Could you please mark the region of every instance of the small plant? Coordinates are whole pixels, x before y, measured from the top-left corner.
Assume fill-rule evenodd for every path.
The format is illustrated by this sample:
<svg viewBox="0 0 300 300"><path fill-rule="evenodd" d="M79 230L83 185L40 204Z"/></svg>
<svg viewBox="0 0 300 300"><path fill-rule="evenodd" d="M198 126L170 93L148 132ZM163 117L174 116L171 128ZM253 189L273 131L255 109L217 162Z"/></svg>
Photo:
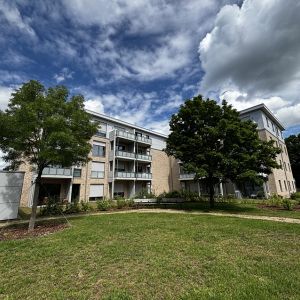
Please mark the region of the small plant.
<svg viewBox="0 0 300 300"><path fill-rule="evenodd" d="M300 200L300 192L294 192L296 193L292 193L290 197L291 199L296 200Z"/></svg>
<svg viewBox="0 0 300 300"><path fill-rule="evenodd" d="M285 210L291 210L289 211L293 210L293 208L294 204L293 204L292 200L286 198L282 200L282 205Z"/></svg>
<svg viewBox="0 0 300 300"><path fill-rule="evenodd" d="M111 205L110 201L108 200L104 199L102 200L98 200L97 203L97 209L101 211L106 211L110 209Z"/></svg>
<svg viewBox="0 0 300 300"><path fill-rule="evenodd" d="M40 209L40 215L42 216L46 216L57 215L61 213L62 211L62 205L59 203L58 203L57 199L53 198L47 198L44 203L45 203L45 206Z"/></svg>
<svg viewBox="0 0 300 300"><path fill-rule="evenodd" d="M91 208L88 202L81 201L80 203L81 207L81 210L84 212L88 212Z"/></svg>
<svg viewBox="0 0 300 300"><path fill-rule="evenodd" d="M64 213L68 214L79 213L81 211L78 201L76 201L72 203L67 203L66 207L65 208Z"/></svg>
<svg viewBox="0 0 300 300"><path fill-rule="evenodd" d="M120 209L121 209L127 206L127 202L124 198L120 198L116 200L117 202L117 208Z"/></svg>
<svg viewBox="0 0 300 300"><path fill-rule="evenodd" d="M282 197L279 196L275 194L271 196L266 202L269 206L273 206L280 207L282 204Z"/></svg>

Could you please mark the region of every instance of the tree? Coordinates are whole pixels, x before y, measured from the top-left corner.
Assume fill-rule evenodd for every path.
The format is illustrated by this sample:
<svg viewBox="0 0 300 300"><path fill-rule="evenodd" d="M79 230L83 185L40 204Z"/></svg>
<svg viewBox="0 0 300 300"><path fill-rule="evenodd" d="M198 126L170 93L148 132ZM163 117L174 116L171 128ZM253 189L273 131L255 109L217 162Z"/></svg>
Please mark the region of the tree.
<svg viewBox="0 0 300 300"><path fill-rule="evenodd" d="M23 85L13 93L9 102L8 107L5 112L0 111L0 123L1 127L0 140L0 149L5 153L4 160L9 163L8 170L16 170L23 163L29 164L37 174L35 182L36 186L33 200L32 211L29 226L29 231L33 230L35 223L39 189L41 184L41 178L44 168L50 165L60 165L64 167L70 167L75 164L85 164L88 160L88 155L91 149L89 141L92 136L96 132L98 124L91 122L90 116L84 111L84 98L80 95L74 96L69 99L68 90L62 86L46 89L40 82L31 80Z"/></svg>
<svg viewBox="0 0 300 300"><path fill-rule="evenodd" d="M300 185L300 133L297 135L292 135L285 139L285 141L288 153L290 160L292 170L296 183L297 187L299 187Z"/></svg>
<svg viewBox="0 0 300 300"><path fill-rule="evenodd" d="M209 188L210 200L210 206L214 208L214 188L215 184L229 180L233 182L238 183L249 181L258 184L262 184L268 174L270 174L273 168L279 167L276 161L276 155L280 153L280 149L274 147L272 141L267 142L260 140L256 129L257 125L253 122L249 120L243 121L239 118L239 113L224 101L219 105L213 100L209 99L205 100L199 95L181 105L179 111L171 117L170 124L170 135L168 136L165 150L168 155L171 155L180 160L183 164L184 169L188 172L195 173L195 180L203 180Z"/></svg>

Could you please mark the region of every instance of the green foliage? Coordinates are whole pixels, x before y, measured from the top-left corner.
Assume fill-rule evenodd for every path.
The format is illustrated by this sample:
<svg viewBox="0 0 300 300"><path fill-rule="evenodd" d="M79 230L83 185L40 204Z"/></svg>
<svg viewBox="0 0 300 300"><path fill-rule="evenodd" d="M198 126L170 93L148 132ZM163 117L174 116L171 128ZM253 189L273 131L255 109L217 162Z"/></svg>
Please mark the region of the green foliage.
<svg viewBox="0 0 300 300"><path fill-rule="evenodd" d="M81 210L80 206L79 205L78 201L76 201L72 203L67 203L65 207L64 213L69 214L79 213Z"/></svg>
<svg viewBox="0 0 300 300"><path fill-rule="evenodd" d="M45 200L45 205L40 208L40 216L52 216L61 214L63 211L63 205L53 198L47 198L46 202Z"/></svg>
<svg viewBox="0 0 300 300"><path fill-rule="evenodd" d="M285 139L286 146L288 153L294 178L296 182L297 186L300 186L300 133L297 135L292 135Z"/></svg>
<svg viewBox="0 0 300 300"><path fill-rule="evenodd" d="M282 200L282 205L285 210L291 210L289 211L293 210L294 204L292 201L292 200L286 198Z"/></svg>
<svg viewBox="0 0 300 300"><path fill-rule="evenodd" d="M80 203L81 207L81 211L86 212L90 211L91 209L91 208L88 202L82 201Z"/></svg>
<svg viewBox="0 0 300 300"><path fill-rule="evenodd" d="M291 194L291 199L296 200L300 200L300 192L296 192Z"/></svg>
<svg viewBox="0 0 300 300"><path fill-rule="evenodd" d="M182 190L180 193L182 198L184 198L185 201L190 202L202 201L204 200L200 197L199 197L198 193L194 192L191 192L186 190Z"/></svg>
<svg viewBox="0 0 300 300"><path fill-rule="evenodd" d="M260 140L257 131L257 125L251 121L241 121L239 113L224 101L220 107L216 101L208 99L204 100L201 96L197 96L181 105L178 113L173 115L170 122L171 133L167 139L166 153L173 156L181 161L186 172L195 173L197 178L202 178L210 188L210 202L212 207L214 202L214 185L222 181L230 180L239 183L250 181L256 184L261 184L264 179L261 174L270 174L273 168L279 167L276 161L276 155L280 153L280 149L274 147L272 141L267 142Z"/></svg>
<svg viewBox="0 0 300 300"><path fill-rule="evenodd" d="M280 207L282 204L282 197L279 196L275 194L271 196L271 198L270 196L266 202L269 206L273 206Z"/></svg>
<svg viewBox="0 0 300 300"><path fill-rule="evenodd" d="M133 199L125 199L121 197L119 197L118 199L117 197L116 204L117 208L120 209L128 207L133 207L135 204Z"/></svg>
<svg viewBox="0 0 300 300"><path fill-rule="evenodd" d="M135 197L137 199L151 199L156 198L156 195L153 193L143 189L143 190L138 193Z"/></svg>
<svg viewBox="0 0 300 300"><path fill-rule="evenodd" d="M110 209L112 207L111 202L111 201L104 199L102 200L98 200L97 203L97 209L101 211L106 211Z"/></svg>
<svg viewBox="0 0 300 300"><path fill-rule="evenodd" d="M174 190L176 191L165 192L160 196L163 198L182 198L182 193L179 191L178 191Z"/></svg>

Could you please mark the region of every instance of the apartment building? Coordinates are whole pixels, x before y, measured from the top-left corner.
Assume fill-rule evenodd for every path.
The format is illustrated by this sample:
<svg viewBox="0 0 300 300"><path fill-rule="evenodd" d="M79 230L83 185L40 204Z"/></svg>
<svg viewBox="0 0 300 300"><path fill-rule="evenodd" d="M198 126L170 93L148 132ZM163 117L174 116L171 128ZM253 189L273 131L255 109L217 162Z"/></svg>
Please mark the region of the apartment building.
<svg viewBox="0 0 300 300"><path fill-rule="evenodd" d="M292 172L289 158L282 132L286 129L284 127L281 123L264 104L260 104L241 111L240 112L240 116L242 120L251 120L257 124L257 128L260 139L267 141L271 140L274 141L274 146L281 148L282 152L277 157L277 161L281 168L279 169L273 169L272 173L268 176L267 180L263 185L263 187L255 186L252 184L244 184L243 187L238 187L231 183L221 184L215 186L216 194L233 194L237 196L247 196L256 195L258 191L262 190L266 197L273 194L277 194L283 197L289 197L291 193L296 192L296 187ZM200 182L194 182L194 174L185 174L181 168L180 179L182 188L201 194L209 194L206 186Z"/></svg>
<svg viewBox="0 0 300 300"><path fill-rule="evenodd" d="M112 198L116 196L128 197L133 197L143 191L151 191L156 194L180 189L179 172L179 165L175 159L167 156L163 150L166 145L166 140L167 136L105 115L96 113L91 111L86 111L91 115L93 119L98 121L100 125L98 132L91 139L92 150L90 154L90 160L86 166L74 166L71 168L62 168L58 166L50 166L44 169L42 177L42 186L39 192L39 204L42 204L45 197L54 197L61 200L73 201L77 200L84 201L92 201L104 198ZM35 187L34 183L36 176L30 169L29 165L23 165L20 170L25 171L24 185L21 200L21 206L31 206Z"/></svg>
<svg viewBox="0 0 300 300"><path fill-rule="evenodd" d="M91 140L92 148L90 155L91 160L84 166L74 166L70 168L62 168L58 166L50 166L44 170L42 177L43 184L39 194L39 204L42 204L45 197L53 197L71 202L76 200L85 201L93 201L104 198L112 198L116 196L133 197L143 191L153 192L158 195L163 192L184 189L198 193L199 195L208 194L208 189L202 182L194 180L194 174L185 173L180 163L173 158L166 155L164 151L167 136L105 115L87 111L100 125L98 132ZM282 168L273 170L263 187L265 195L277 194L288 198L292 192L296 191L296 188L285 143L282 134L284 127L263 103L240 112L241 119L249 119L257 123L259 136L262 140L273 140L275 145L282 149L282 153L278 155L277 160ZM29 165L23 165L20 170L25 172L24 184L21 199L21 206L31 206L35 187L35 173L31 171ZM215 187L216 194L241 194L247 197L257 192L262 187L256 187L250 184L245 186L243 190L239 191L239 187L229 184L221 183Z"/></svg>

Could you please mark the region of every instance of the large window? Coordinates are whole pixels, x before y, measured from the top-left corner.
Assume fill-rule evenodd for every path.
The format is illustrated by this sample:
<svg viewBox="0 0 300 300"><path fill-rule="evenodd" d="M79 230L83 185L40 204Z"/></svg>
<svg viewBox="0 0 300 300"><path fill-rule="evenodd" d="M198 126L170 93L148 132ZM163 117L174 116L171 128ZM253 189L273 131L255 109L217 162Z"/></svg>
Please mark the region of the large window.
<svg viewBox="0 0 300 300"><path fill-rule="evenodd" d="M92 155L95 157L105 157L105 143L95 142L94 140L92 148Z"/></svg>
<svg viewBox="0 0 300 300"><path fill-rule="evenodd" d="M92 162L91 178L104 178L104 168L105 164L101 162Z"/></svg>
<svg viewBox="0 0 300 300"><path fill-rule="evenodd" d="M103 199L103 192L104 188L103 184L97 185L93 185L95 184L91 185L90 186L89 201L94 201L98 200Z"/></svg>
<svg viewBox="0 0 300 300"><path fill-rule="evenodd" d="M73 177L81 177L81 169L77 168L74 168L73 175Z"/></svg>
<svg viewBox="0 0 300 300"><path fill-rule="evenodd" d="M283 191L282 187L281 180L277 180L279 181L280 191L282 192Z"/></svg>

